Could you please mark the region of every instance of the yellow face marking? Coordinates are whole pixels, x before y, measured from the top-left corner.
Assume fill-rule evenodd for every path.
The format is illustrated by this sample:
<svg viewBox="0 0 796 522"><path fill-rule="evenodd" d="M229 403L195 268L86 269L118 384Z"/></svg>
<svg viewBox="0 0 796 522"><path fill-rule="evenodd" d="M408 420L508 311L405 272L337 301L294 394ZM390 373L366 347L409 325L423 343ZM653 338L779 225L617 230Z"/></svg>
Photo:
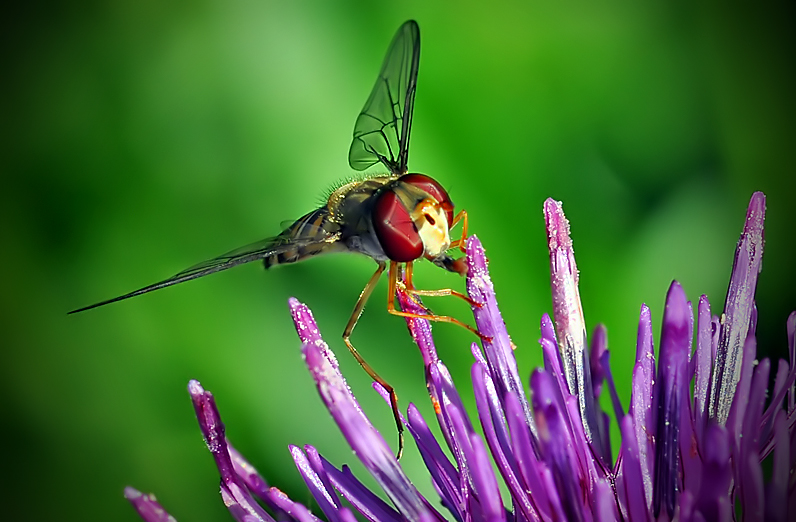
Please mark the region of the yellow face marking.
<svg viewBox="0 0 796 522"><path fill-rule="evenodd" d="M417 229L424 247L424 255L428 258L435 258L447 251L450 246L449 226L446 213L439 202L434 199L429 197L422 200L410 215Z"/></svg>

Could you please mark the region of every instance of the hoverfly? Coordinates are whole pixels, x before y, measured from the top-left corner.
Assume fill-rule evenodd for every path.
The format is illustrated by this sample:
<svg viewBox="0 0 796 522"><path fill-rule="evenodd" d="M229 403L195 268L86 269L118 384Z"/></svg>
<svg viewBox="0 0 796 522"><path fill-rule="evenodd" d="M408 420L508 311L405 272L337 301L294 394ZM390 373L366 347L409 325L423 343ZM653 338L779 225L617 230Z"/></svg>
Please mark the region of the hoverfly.
<svg viewBox="0 0 796 522"><path fill-rule="evenodd" d="M391 314L407 317L418 317L457 324L479 335L475 329L451 317L408 313L395 308L396 286L401 285L410 295L434 296L453 295L472 303L465 295L450 289L418 290L412 286L412 263L423 258L448 271L466 275L466 266L461 258L455 259L446 253L455 247L463 250L467 232L467 213L463 210L454 216L454 205L444 188L430 176L407 172L408 152L420 54L420 35L417 23L411 20L404 23L393 38L373 89L355 123L349 154L349 166L359 172L379 163L388 169L388 174L370 176L342 184L331 193L326 204L301 217L278 235L234 250L186 269L170 278L123 295L68 312L76 313L126 299L225 270L245 263L262 260L266 269L281 264L293 263L331 252L351 252L363 254L375 260L378 266L360 295L343 333L343 339L350 351L370 376L388 391L399 434L399 458L403 445L403 430L394 389L371 368L350 342L350 335L381 275L389 265L388 310ZM461 221L461 237L452 242L449 230Z"/></svg>

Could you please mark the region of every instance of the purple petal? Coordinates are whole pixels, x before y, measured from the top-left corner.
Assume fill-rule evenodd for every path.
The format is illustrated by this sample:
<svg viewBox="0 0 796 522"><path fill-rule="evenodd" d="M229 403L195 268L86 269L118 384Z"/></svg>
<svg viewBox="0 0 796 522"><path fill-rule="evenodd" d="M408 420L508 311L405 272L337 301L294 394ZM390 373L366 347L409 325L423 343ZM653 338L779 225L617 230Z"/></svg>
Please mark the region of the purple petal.
<svg viewBox="0 0 796 522"><path fill-rule="evenodd" d="M601 358L601 364L604 370L610 394L615 417L618 423L624 417L624 411L615 384L610 364L610 351L606 351Z"/></svg>
<svg viewBox="0 0 796 522"><path fill-rule="evenodd" d="M561 364L560 354L558 350L555 330L551 319L547 313L544 313L540 322L541 338L549 340L551 344L555 346L556 350L555 352L556 356L551 358L558 362L556 367L561 368ZM545 365L548 365L547 361L545 361Z"/></svg>
<svg viewBox="0 0 796 522"><path fill-rule="evenodd" d="M687 400L683 400L680 408L679 431L678 437L679 441L680 458L682 469L682 474L680 478L682 482L682 490L697 493L700 485L702 466L702 462L698 450L699 446L693 421L693 413L691 402Z"/></svg>
<svg viewBox="0 0 796 522"><path fill-rule="evenodd" d="M704 463L703 478L700 491L696 497L698 510L706 520L731 520L727 518L729 505L728 493L732 482L732 475L730 453L730 436L724 427L713 424L705 430L705 442L702 452L702 458Z"/></svg>
<svg viewBox="0 0 796 522"><path fill-rule="evenodd" d="M787 493L789 476L791 472L789 465L791 460L788 436L788 430L786 416L784 410L779 410L774 423L775 450L774 454L772 478L767 488L766 495L765 520L773 522L786 522L788 511Z"/></svg>
<svg viewBox="0 0 796 522"><path fill-rule="evenodd" d="M669 517L673 517L675 511L678 476L680 469L678 440L680 421L680 409L688 400L688 388L687 368L691 335L688 304L682 287L675 280L668 291L663 321L659 356L658 375L654 389L658 402L656 433L656 441L655 472L653 488L653 511L656 518L664 508Z"/></svg>
<svg viewBox="0 0 796 522"><path fill-rule="evenodd" d="M340 515L343 522L358 522L358 520L350 509L346 507L342 507L340 511Z"/></svg>
<svg viewBox="0 0 796 522"><path fill-rule="evenodd" d="M541 329L541 337L539 341L543 351L544 369L550 375L558 382L562 392L562 398L565 394L570 395L569 388L563 371L561 358L552 323L547 313L544 313L542 318L540 327Z"/></svg>
<svg viewBox="0 0 796 522"><path fill-rule="evenodd" d="M233 483L226 484L222 481L220 485L220 492L224 505L236 521L241 522L260 522L265 519L252 514L250 510L245 504L241 504L240 500L245 497L245 494L238 485Z"/></svg>
<svg viewBox="0 0 796 522"><path fill-rule="evenodd" d="M713 315L711 319L712 325L712 347L711 345L712 352L711 357L714 362L717 356L718 350L719 339L721 331L721 319L717 315Z"/></svg>
<svg viewBox="0 0 796 522"><path fill-rule="evenodd" d="M706 296L702 295L699 300L698 309L697 332L697 345L695 357L694 404L694 417L697 440L701 442L705 424L705 409L707 398L709 382L712 366L712 336L713 338L710 304Z"/></svg>
<svg viewBox="0 0 796 522"><path fill-rule="evenodd" d="M594 329L592 334L591 343L589 354L589 360L592 379L592 392L596 400L601 395L603 382L606 376L605 371L601 364L602 360L603 354L607 352L607 332L604 325L598 324Z"/></svg>
<svg viewBox="0 0 796 522"><path fill-rule="evenodd" d="M553 380L543 371L536 369L531 376L531 384L534 413L538 422L542 455L546 464L552 475L557 492L567 520L584 520L583 507L581 503L581 484L585 481L586 477L578 473L578 463L580 459L570 431L565 420L565 413L559 410L555 396ZM571 401L577 413L577 402L573 397Z"/></svg>
<svg viewBox="0 0 796 522"><path fill-rule="evenodd" d="M796 310L789 315L787 322L787 333L789 348L789 358L791 370L796 378ZM788 386L789 390L788 411L790 412L796 409L796 387L792 384Z"/></svg>
<svg viewBox="0 0 796 522"><path fill-rule="evenodd" d="M589 355L589 363L592 387L585 391L593 395L594 411L596 418L595 426L598 435L595 439L593 446L603 463L608 465L612 462L611 455L609 427L609 419L600 406L599 397L602 391L602 385L608 370L602 366L603 360L603 355L607 355L607 333L603 325L597 325L594 330Z"/></svg>
<svg viewBox="0 0 796 522"><path fill-rule="evenodd" d="M789 355L790 365L781 359L775 381L773 398L763 417L762 422L764 426L768 426L772 421L775 414L782 408L783 402L787 396L786 412L796 412L796 312L792 312L789 316L787 323L787 333L789 345ZM773 448L773 436L769 431L769 439L766 444L764 449L761 453L761 457L767 456Z"/></svg>
<svg viewBox="0 0 796 522"><path fill-rule="evenodd" d="M678 504L679 508L679 512L678 514L680 522L690 522L694 520L695 498L691 491L685 490L680 495Z"/></svg>
<svg viewBox="0 0 796 522"><path fill-rule="evenodd" d="M748 401L750 400L750 390L752 382L752 377L756 362L755 360L756 350L756 341L754 328L749 330L744 344L743 353L743 360L741 369L740 378L735 389L733 400L730 407L730 412L727 419L726 425L730 433L736 440L736 445L740 442L743 432L744 417L746 414ZM756 317L756 312L754 312L752 317Z"/></svg>
<svg viewBox="0 0 796 522"><path fill-rule="evenodd" d="M205 391L197 380L191 380L188 387L203 437L215 461L221 476L221 494L231 499L225 503L233 515L240 520L244 512L254 520L273 522L273 518L261 507L248 491L245 484L235 471L228 449L225 434L225 429L217 409L212 393Z"/></svg>
<svg viewBox="0 0 796 522"><path fill-rule="evenodd" d="M227 446L234 470L240 480L242 480L247 489L278 514L279 508L271 502L271 497L270 488L267 483L254 466L250 463L227 441Z"/></svg>
<svg viewBox="0 0 796 522"><path fill-rule="evenodd" d="M407 317L405 319L411 335L413 339L419 347L425 366L437 361L438 357L431 331L431 326L429 320ZM427 310L423 308L402 289L397 286L397 294L401 309L407 312L425 315Z"/></svg>
<svg viewBox="0 0 796 522"><path fill-rule="evenodd" d="M472 457L471 442L469 436L473 431L466 417L458 407L451 404L446 407L445 411L450 427L452 439L455 443L452 450L456 456L457 462L461 475L459 486L463 497L465 514L476 520L486 520L481 506L473 492L474 487L471 472L472 463L469 461Z"/></svg>
<svg viewBox="0 0 796 522"><path fill-rule="evenodd" d="M481 423L489 447L496 464L509 490L512 497L513 504L520 509L525 519L533 520L533 509L529 501L528 496L520 481L518 467L511 448L505 418L505 411L498 398L494 383L489 376L485 365L475 362L471 371L475 397ZM517 398L512 396L512 401L518 402Z"/></svg>
<svg viewBox="0 0 796 522"><path fill-rule="evenodd" d="M358 457L380 485L399 511L409 520L419 521L423 513L427 512L422 498L403 472L386 442L365 416L336 366L335 360L331 351L320 339L310 344L305 344L302 351L308 368L316 383L319 394L347 441ZM295 318L304 305L291 302ZM314 327L314 321L305 315L302 320L308 320ZM311 326L306 331L313 330Z"/></svg>
<svg viewBox="0 0 796 522"><path fill-rule="evenodd" d="M409 404L407 426L414 439L435 486L445 504L459 520L464 520L464 513L458 511L462 501L458 486L460 481L460 477L458 472L448 459L420 413L414 404Z"/></svg>
<svg viewBox="0 0 796 522"><path fill-rule="evenodd" d="M682 489L695 492L699 489L701 470L701 463L698 453L698 447L695 429L693 422L694 417L691 402L688 398L688 387L695 374L696 358L691 358L692 340L691 333L694 329L693 309L689 300L687 315L688 322L687 329L689 333L688 340L688 362L686 363L685 384L682 389L682 401L680 409L679 432L680 457L682 469L681 479L683 483Z"/></svg>
<svg viewBox="0 0 796 522"><path fill-rule="evenodd" d="M498 486L486 448L482 439L474 432L470 436L470 446L472 454L469 460L474 486L487 521L494 522L505 522L505 511Z"/></svg>
<svg viewBox="0 0 796 522"><path fill-rule="evenodd" d="M556 399L559 404L559 408L564 411L567 398L572 397L561 365L560 355L556 340L545 333L546 324L550 324L548 314L544 314L542 321L542 336L539 341L542 348L544 360L544 369L547 374L554 379L557 385L558 393L556 393Z"/></svg>
<svg viewBox="0 0 796 522"><path fill-rule="evenodd" d="M541 414L546 420L550 436L546 449L548 466L552 473L565 512L569 521L585 520L585 507L582 502L580 489L581 479L577 472L577 457L569 440L565 424L562 417L553 411L556 407L551 405L541 410Z"/></svg>
<svg viewBox="0 0 796 522"><path fill-rule="evenodd" d="M600 412L599 399L602 387L595 384L598 379L594 374L599 372L599 380L607 383L615 418L619 423L624 415L623 409L614 382L610 366L610 353L607 347L607 334L605 326L600 324L594 329L590 354L595 402L595 408L598 412L599 417L600 439L603 444L601 451L604 464L609 465L613 462L612 457L610 439L610 420L607 414Z"/></svg>
<svg viewBox="0 0 796 522"><path fill-rule="evenodd" d="M593 441L598 435L594 399L591 389L590 369L587 360L586 330L581 301L579 295L578 282L579 278L571 240L569 223L564 214L561 203L549 198L544 203L550 262L551 282L553 309L559 348L570 393L578 397L580 414L588 441ZM601 443L597 442L597 447L601 447Z"/></svg>
<svg viewBox="0 0 796 522"><path fill-rule="evenodd" d="M364 517L372 522L399 522L403 520L400 514L377 496L353 476L348 466L343 466L342 470L339 470L326 460L321 457L325 471L336 488Z"/></svg>
<svg viewBox="0 0 796 522"><path fill-rule="evenodd" d="M770 363L767 358L760 362L755 370L749 393L748 406L744 408L742 430L743 436L738 441L740 447L739 451L738 482L745 516L752 520L762 520L765 508L763 498L764 492L762 470L760 466L759 450L760 444L758 429L765 402L770 368ZM754 338L751 334L747 339L747 345L754 342Z"/></svg>
<svg viewBox="0 0 796 522"><path fill-rule="evenodd" d="M624 489L620 492L627 510L628 519L632 521L644 521L649 520L649 508L651 500L645 491L647 482L643 477L640 462L639 448L636 436L636 429L633 424L635 420L630 416L626 416L620 424L622 433L621 464Z"/></svg>
<svg viewBox="0 0 796 522"><path fill-rule="evenodd" d="M631 397L631 409L637 414L628 414L633 420L632 424L634 443L637 450L640 472L639 478L644 494L647 509L651 511L653 494L653 475L655 452L655 447L653 441L655 430L652 421L652 409L650 396L653 385L653 376L647 374L649 368L636 364L633 373L633 389ZM623 432L623 442L625 437Z"/></svg>
<svg viewBox="0 0 796 522"><path fill-rule="evenodd" d="M758 276L760 271L763 252L763 229L765 214L765 195L761 192L755 192L752 197L747 212L746 221L736 250L731 279L723 312L715 370L711 377L708 410L710 418L715 419L722 425L727 422L736 387L740 379L743 359L743 348L749 328Z"/></svg>
<svg viewBox="0 0 796 522"><path fill-rule="evenodd" d="M292 456L301 475L310 492L318 505L330 522L340 522L337 514L340 508L340 504L331 485L322 469L318 465L313 465L304 453L296 446L292 445L289 447ZM315 449L308 446L308 452ZM317 461L317 452L314 453ZM318 471L320 469L322 476Z"/></svg>
<svg viewBox="0 0 796 522"><path fill-rule="evenodd" d="M146 522L176 522L176 519L168 513L159 503L153 494L144 494L134 488L127 486L124 491L124 496L133 506L141 518Z"/></svg>
<svg viewBox="0 0 796 522"><path fill-rule="evenodd" d="M646 305L642 305L639 322L637 338L636 361L633 372L631 400L629 408L629 415L633 417L632 425L634 432L635 444L638 449L638 457L647 509L651 511L653 494L653 474L655 449L653 443L653 437L655 433L655 418L653 414L657 405L653 393L653 387L655 367L650 310Z"/></svg>
<svg viewBox="0 0 796 522"><path fill-rule="evenodd" d="M528 499L532 504L536 512L542 517L550 518L551 513L549 495L541 478L542 470L546 467L537 458L531 439L531 435L524 421L524 416L518 399L511 395L506 398L506 414L511 434L512 449L525 489L528 493Z"/></svg>
<svg viewBox="0 0 796 522"><path fill-rule="evenodd" d="M315 344L322 348L324 352L324 356L327 357L334 368L338 370L338 365L334 355L323 340L312 313L308 307L295 298L291 297L288 301L290 311L298 334L302 344Z"/></svg>
<svg viewBox="0 0 796 522"><path fill-rule="evenodd" d="M319 522L318 518L311 514L307 508L301 504L293 501L283 492L277 488L269 488L269 501L278 507L281 511L285 513L293 519L299 522Z"/></svg>
<svg viewBox="0 0 796 522"><path fill-rule="evenodd" d="M427 367L427 386L431 395L434 399L438 422L449 448L457 460L461 470L462 469L460 441L454 432L449 410L452 406L461 411L466 411L446 366L439 360L437 363L432 364ZM466 432L471 433L473 429L469 419L465 416L462 420L466 425Z"/></svg>
<svg viewBox="0 0 796 522"><path fill-rule="evenodd" d="M606 468L595 458L596 454L595 449L587 442L582 422L577 422L578 414L578 402L575 397L569 397L565 404L565 409L562 413L565 424L561 424L569 436L567 444L571 449L580 486L587 492L592 492L596 481L604 477Z"/></svg>
<svg viewBox="0 0 796 522"><path fill-rule="evenodd" d="M594 497L595 501L595 520L600 521L604 521L619 520L619 515L610 482L606 480L600 480L595 485Z"/></svg>
<svg viewBox="0 0 796 522"><path fill-rule="evenodd" d="M515 393L522 403L529 429L535 434L536 429L518 372L512 344L507 332L505 324L498 308L493 285L487 269L487 262L482 245L475 235L467 239L467 259L468 265L467 288L470 298L481 305L472 307L478 331L489 339L482 341L491 376L497 387L501 398L509 391Z"/></svg>
<svg viewBox="0 0 796 522"><path fill-rule="evenodd" d="M561 493L556 488L555 480L553 476L553 472L545 466L540 471L540 478L545 485L545 489L550 493L550 505L552 513L551 520L560 521L567 520L562 503Z"/></svg>

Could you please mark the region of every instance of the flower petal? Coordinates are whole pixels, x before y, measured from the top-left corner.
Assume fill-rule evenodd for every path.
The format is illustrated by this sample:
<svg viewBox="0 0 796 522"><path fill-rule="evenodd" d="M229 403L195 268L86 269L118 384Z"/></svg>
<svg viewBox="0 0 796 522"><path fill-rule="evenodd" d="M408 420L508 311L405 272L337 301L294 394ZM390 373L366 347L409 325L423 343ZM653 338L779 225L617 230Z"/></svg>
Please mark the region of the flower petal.
<svg viewBox="0 0 796 522"><path fill-rule="evenodd" d="M402 515L412 521L419 521L422 515L428 512L419 493L403 472L388 445L363 413L359 405L339 371L333 354L317 333L317 327L308 308L295 300L291 300L290 305L300 338L303 334L310 343L305 343L302 350L306 364L315 381L321 398L349 444L357 456L380 485Z"/></svg>
<svg viewBox="0 0 796 522"><path fill-rule="evenodd" d="M607 332L604 325L598 324L593 331L590 353L590 364L595 403L595 409L598 416L598 425L600 432L600 440L603 444L600 450L604 465L609 465L612 461L610 438L610 419L602 410L599 403L599 398L602 392L602 380L607 383L615 418L620 421L624 414L618 394L615 386L610 367L610 353L607 347Z"/></svg>
<svg viewBox="0 0 796 522"><path fill-rule="evenodd" d="M245 497L245 492L235 483L226 484L222 481L220 485L220 493L225 506L235 520L239 522L261 522L265 519L256 515L252 514L251 509L247 506L245 501L241 502Z"/></svg>
<svg viewBox="0 0 796 522"><path fill-rule="evenodd" d="M764 359L756 366L749 390L747 406L743 410L743 422L741 430L742 435L739 440L736 434L736 443L740 446L737 450L739 466L736 465L738 485L744 509L744 516L750 520L762 520L764 512L764 497L763 474L760 464L759 449L760 445L759 434L759 428L766 397L766 391L770 369L770 363L769 359ZM754 344L754 337L750 333L746 345Z"/></svg>
<svg viewBox="0 0 796 522"><path fill-rule="evenodd" d="M270 487L254 466L250 463L227 441L227 447L233 466L234 471L243 482L247 489L278 514L276 518L279 518L279 508L271 500Z"/></svg>
<svg viewBox="0 0 796 522"><path fill-rule="evenodd" d="M406 317L406 322L413 339L419 347L425 366L437 361L438 357L431 331L431 326L428 320L410 317ZM422 307L413 299L399 286L396 289L401 310L417 314L425 315L428 311Z"/></svg>
<svg viewBox="0 0 796 522"><path fill-rule="evenodd" d="M695 356L694 403L694 417L697 440L701 443L705 424L705 409L707 401L708 389L712 366L712 346L713 334L710 304L706 295L701 295L698 305L697 334L697 346Z"/></svg>
<svg viewBox="0 0 796 522"><path fill-rule="evenodd" d="M546 484L541 477L543 472L546 468L545 464L539 461L533 446L530 433L525 423L521 405L516 397L511 394L506 398L506 413L511 434L511 441L513 452L515 458L528 495L528 499L533 505L537 513L546 520L552 517L550 502L550 493L546 488Z"/></svg>
<svg viewBox="0 0 796 522"><path fill-rule="evenodd" d="M553 308L559 348L570 393L578 398L580 415L588 442L594 441L595 437L599 437L594 397L591 388L591 377L587 357L586 327L578 287L579 276L575 260L570 231L569 223L564 214L561 202L548 198L544 204L544 210L548 240ZM601 441L595 441L598 448L604 447Z"/></svg>
<svg viewBox="0 0 796 522"><path fill-rule="evenodd" d="M712 424L705 430L705 443L702 449L702 458L704 463L703 476L699 493L696 497L697 505L697 510L701 513L705 520L731 520L730 513L730 505L728 494L730 490L732 478L730 451L730 437L726 429L718 425Z"/></svg>
<svg viewBox="0 0 796 522"><path fill-rule="evenodd" d="M212 393L203 389L200 383L195 380L190 380L188 388L204 439L215 461L221 476L221 493L225 503L231 513L239 520L247 519L269 522L273 522L273 518L259 505L249 492L243 480L237 475L229 453L225 435L225 429L216 406Z"/></svg>
<svg viewBox="0 0 796 522"><path fill-rule="evenodd" d="M780 409L775 419L774 426L775 449L773 463L772 479L768 485L766 493L765 520L773 522L786 522L788 513L788 482L791 471L789 464L791 460L788 436L787 418L784 411Z"/></svg>
<svg viewBox="0 0 796 522"><path fill-rule="evenodd" d="M277 488L269 488L269 499L271 503L278 506L279 510L298 522L320 522L318 518L311 514L307 508L301 504L292 500L283 492Z"/></svg>
<svg viewBox="0 0 796 522"><path fill-rule="evenodd" d="M773 397L762 419L767 441L761 453L761 458L766 457L773 448L774 440L772 431L767 428L772 421L773 417L783 407L783 402L787 396L786 410L790 416L789 425L789 430L792 430L796 421L796 310L789 315L787 323L787 335L789 346L789 357L790 363L780 360L776 377ZM793 499L796 503L796 493ZM790 458L796 458L795 454Z"/></svg>
<svg viewBox="0 0 796 522"><path fill-rule="evenodd" d="M466 411L456 388L453 383L452 378L444 363L438 362L427 366L427 387L435 402L438 423L445 439L459 466L460 472L463 468L461 442L454 431L454 427L451 420L449 410L454 407L461 411ZM474 431L468 417L464 416L461 421L465 423L467 433Z"/></svg>
<svg viewBox="0 0 796 522"><path fill-rule="evenodd" d="M510 445L504 410L498 398L494 383L489 376L484 364L476 362L472 367L471 371L475 397L479 415L484 434L497 467L509 489L514 505L520 509L525 519L532 520L534 516L532 507L529 501L528 496L520 481L518 467ZM514 402L518 400L513 397Z"/></svg>
<svg viewBox="0 0 796 522"><path fill-rule="evenodd" d="M325 459L321 457L325 471L336 488L351 505L355 507L364 517L372 522L399 522L403 520L399 513L361 483L352 473L349 467L344 465L340 471Z"/></svg>
<svg viewBox="0 0 796 522"><path fill-rule="evenodd" d="M687 374L689 351L692 333L689 327L692 323L689 319L690 308L682 288L675 280L668 291L663 321L659 356L658 375L654 389L658 404L656 431L656 440L655 471L653 487L653 512L656 518L664 508L671 519L675 512L678 475L680 471L679 452L679 432L681 408L688 400L688 387L689 381Z"/></svg>
<svg viewBox="0 0 796 522"><path fill-rule="evenodd" d="M531 387L534 412L539 429L542 457L552 475L557 493L567 520L575 521L584 519L582 502L581 487L587 477L578 472L580 460L574 440L565 420L566 414L559 409L555 396L553 380L543 371L536 369L531 376ZM569 401L577 413L577 401L571 396Z"/></svg>
<svg viewBox="0 0 796 522"><path fill-rule="evenodd" d="M722 316L716 365L711 378L708 407L709 417L716 420L722 425L727 422L736 387L741 377L741 369L744 356L743 349L749 328L758 276L762 265L763 245L763 230L765 215L765 195L761 192L755 192L752 197L748 207L745 225L736 250L731 279Z"/></svg>
<svg viewBox="0 0 796 522"><path fill-rule="evenodd" d="M622 432L621 464L623 487L619 494L627 510L627 518L632 521L644 521L649 520L649 507L652 501L645 492L647 483L642 474L643 470L641 466L639 448L637 443L636 430L634 423L636 419L629 415L619 424Z"/></svg>
<svg viewBox="0 0 796 522"><path fill-rule="evenodd" d="M425 464L431 475L432 480L444 503L460 521L464 519L464 514L459 509L462 504L462 500L459 490L460 477L458 472L442 450L419 411L414 404L409 404L407 426L415 441Z"/></svg>
<svg viewBox="0 0 796 522"><path fill-rule="evenodd" d="M726 424L729 432L736 439L736 445L739 445L743 434L743 430L744 418L747 413L747 406L750 399L750 393L756 361L756 346L755 329L753 326L749 331L745 340L743 350L743 359L740 376L736 387L734 391L734 396L730 408L730 412ZM756 323L756 309L753 307L752 323Z"/></svg>
<svg viewBox="0 0 796 522"><path fill-rule="evenodd" d="M488 338L482 342L492 378L496 385L502 399L507 391L513 392L520 400L526 415L526 421L532 433L536 434L536 429L519 375L511 341L507 332L505 324L498 308L493 285L487 269L487 260L482 246L476 235L467 239L467 260L468 264L467 287L469 297L481 305L472 307L479 332Z"/></svg>
<svg viewBox="0 0 796 522"><path fill-rule="evenodd" d="M477 433L470 433L470 446L472 454L468 460L470 464L475 490L485 515L485 519L490 522L506 522L505 511L498 486L486 448L483 441Z"/></svg>
<svg viewBox="0 0 796 522"><path fill-rule="evenodd" d="M562 402L563 406L563 396L571 395L562 366L561 356L556 339L551 319L547 313L543 314L540 327L541 331L541 337L538 341L542 347L544 364L545 371L558 382L561 390Z"/></svg>
<svg viewBox="0 0 796 522"><path fill-rule="evenodd" d="M144 494L134 488L127 486L124 491L124 496L134 507L141 518L146 522L176 522L176 519L172 516L162 507L153 494Z"/></svg>
<svg viewBox="0 0 796 522"><path fill-rule="evenodd" d="M290 445L289 449L299 471L310 492L321 510L330 522L340 522L337 514L340 508L340 503L328 479L321 468L319 473L318 465L313 465L298 446ZM308 452L315 449L310 446ZM315 455L317 459L317 451Z"/></svg>

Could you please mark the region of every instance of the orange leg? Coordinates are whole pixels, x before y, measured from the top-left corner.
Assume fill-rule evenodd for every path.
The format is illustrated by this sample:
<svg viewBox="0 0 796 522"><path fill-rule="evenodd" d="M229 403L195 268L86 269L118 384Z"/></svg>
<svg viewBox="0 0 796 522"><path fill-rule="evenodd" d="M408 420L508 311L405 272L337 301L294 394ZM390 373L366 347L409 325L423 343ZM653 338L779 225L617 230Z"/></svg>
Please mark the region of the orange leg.
<svg viewBox="0 0 796 522"><path fill-rule="evenodd" d="M398 281L398 262L391 261L389 271L388 305L387 306L389 313L403 317L424 319L433 321L450 323L458 325L468 330L484 340L491 340L488 336L484 336L476 329L452 317L436 315L432 313L427 314L418 314L395 309L395 300L398 284L404 285L404 283ZM454 295L446 293L446 290L428 291L432 295ZM427 295L415 290L409 294L422 295ZM466 296L460 295L464 298L470 301ZM434 292L444 292L438 294Z"/></svg>
<svg viewBox="0 0 796 522"><path fill-rule="evenodd" d="M388 392L391 406L399 435L398 447L396 458L400 459L402 455L404 444L404 427L400 417L397 394L392 386L385 381L364 359L359 353L350 341L350 336L356 324L364 309L366 303L387 265L383 262L379 262L379 266L361 293L342 336L345 343L349 350L358 362L371 378L378 383Z"/></svg>
<svg viewBox="0 0 796 522"><path fill-rule="evenodd" d="M462 233L460 239L456 240L451 243L450 248L460 248L461 252L465 252L465 246L467 237L468 225L468 216L466 210L461 210L454 218L450 226L451 230L460 220L462 223Z"/></svg>
<svg viewBox="0 0 796 522"><path fill-rule="evenodd" d="M435 290L420 290L415 288L413 282L413 262L406 262L406 273L404 285L405 290L412 296L454 296L463 299L471 306L482 307L481 303L474 301L464 294L460 292L447 288ZM423 304L416 300L415 301L417 304L425 309L430 315L434 315Z"/></svg>

